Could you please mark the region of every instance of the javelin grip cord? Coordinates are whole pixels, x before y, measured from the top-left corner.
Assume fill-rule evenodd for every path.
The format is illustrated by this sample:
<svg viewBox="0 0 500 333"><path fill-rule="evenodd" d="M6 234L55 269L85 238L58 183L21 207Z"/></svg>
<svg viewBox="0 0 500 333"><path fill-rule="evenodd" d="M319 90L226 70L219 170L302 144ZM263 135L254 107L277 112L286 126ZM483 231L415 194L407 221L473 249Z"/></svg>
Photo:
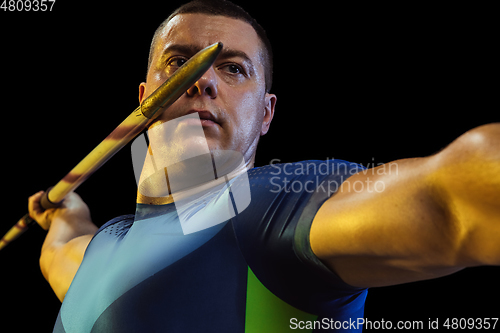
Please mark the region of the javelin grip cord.
<svg viewBox="0 0 500 333"><path fill-rule="evenodd" d="M54 186L48 189L44 194L40 203L43 209L58 208L66 195L73 191L121 149L143 131L171 105L202 77L205 72L211 67L222 49L223 45L219 42L212 45L200 51L179 68L168 80L159 87L112 132L62 179ZM0 250L21 235L32 225L36 223L27 213L5 235L0 241Z"/></svg>

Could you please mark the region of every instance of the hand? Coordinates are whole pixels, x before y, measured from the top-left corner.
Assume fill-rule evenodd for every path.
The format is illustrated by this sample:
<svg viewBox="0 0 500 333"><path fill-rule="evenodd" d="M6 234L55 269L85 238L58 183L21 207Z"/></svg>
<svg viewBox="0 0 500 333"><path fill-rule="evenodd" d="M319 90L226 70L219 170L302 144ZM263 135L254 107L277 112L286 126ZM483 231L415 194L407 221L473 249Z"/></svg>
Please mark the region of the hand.
<svg viewBox="0 0 500 333"><path fill-rule="evenodd" d="M55 219L60 218L64 219L66 222L86 220L91 221L90 212L88 207L78 194L74 193L71 193L66 196L61 206L62 207L44 210L40 205L40 201L45 191L40 191L29 198L28 208L30 217L34 219L44 230L48 230Z"/></svg>
<svg viewBox="0 0 500 333"><path fill-rule="evenodd" d="M60 207L51 209L43 210L40 204L44 192L40 191L29 198L29 214L43 229L48 230L46 237L41 250L40 259L40 267L43 275L50 284L57 296L62 301L80 265L87 247L94 235L98 229L91 221L89 208L77 194L71 193L66 196Z"/></svg>

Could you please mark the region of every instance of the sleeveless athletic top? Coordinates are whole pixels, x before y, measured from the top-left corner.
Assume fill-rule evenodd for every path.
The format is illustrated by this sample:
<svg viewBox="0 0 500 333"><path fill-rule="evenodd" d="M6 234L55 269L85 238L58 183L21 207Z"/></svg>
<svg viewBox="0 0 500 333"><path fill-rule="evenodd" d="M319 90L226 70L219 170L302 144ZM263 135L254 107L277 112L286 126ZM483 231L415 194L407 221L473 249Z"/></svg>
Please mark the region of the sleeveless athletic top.
<svg viewBox="0 0 500 333"><path fill-rule="evenodd" d="M122 332L181 332L275 333L299 330L303 332L344 331L354 332L363 329L352 324L362 317L367 290L349 286L319 261L312 251L309 242L309 232L314 216L325 200L329 198L348 177L363 169L358 165L339 160L307 161L288 164L274 164L248 171L248 180L251 196L249 206L240 211L228 220L195 232L186 233L180 223L205 208L208 219L220 216L217 206L225 195L234 196L240 177L236 178L225 190L218 193L193 199L181 214L174 204L160 205L137 204L136 214L117 217L101 227L89 244L82 262L62 304L53 332Z"/></svg>

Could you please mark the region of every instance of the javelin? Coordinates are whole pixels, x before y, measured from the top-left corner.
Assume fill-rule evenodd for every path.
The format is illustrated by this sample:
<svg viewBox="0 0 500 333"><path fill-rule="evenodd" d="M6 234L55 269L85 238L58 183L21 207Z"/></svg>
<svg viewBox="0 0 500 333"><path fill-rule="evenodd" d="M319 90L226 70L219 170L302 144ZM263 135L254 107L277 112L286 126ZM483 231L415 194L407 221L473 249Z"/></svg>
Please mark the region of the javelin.
<svg viewBox="0 0 500 333"><path fill-rule="evenodd" d="M174 74L145 100L112 132L61 180L54 186L48 189L44 194L40 203L43 209L58 208L66 195L72 192L122 148L144 130L186 91L199 80L206 71L210 68L222 49L223 44L218 42L200 51L179 68ZM30 226L36 223L27 213L8 231L0 241L0 250L24 233Z"/></svg>

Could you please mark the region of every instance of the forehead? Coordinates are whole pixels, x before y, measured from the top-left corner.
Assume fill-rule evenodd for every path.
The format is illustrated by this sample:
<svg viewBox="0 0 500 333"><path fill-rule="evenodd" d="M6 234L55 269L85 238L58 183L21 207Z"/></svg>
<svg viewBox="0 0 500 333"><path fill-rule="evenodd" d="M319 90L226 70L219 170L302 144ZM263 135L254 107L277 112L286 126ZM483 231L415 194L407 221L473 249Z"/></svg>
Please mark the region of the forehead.
<svg viewBox="0 0 500 333"><path fill-rule="evenodd" d="M245 52L255 63L259 63L260 49L260 40L252 26L244 21L228 17L203 14L179 14L170 20L161 33L155 52L157 55L170 46L175 44L196 45L200 50L212 44L220 41L228 48Z"/></svg>

